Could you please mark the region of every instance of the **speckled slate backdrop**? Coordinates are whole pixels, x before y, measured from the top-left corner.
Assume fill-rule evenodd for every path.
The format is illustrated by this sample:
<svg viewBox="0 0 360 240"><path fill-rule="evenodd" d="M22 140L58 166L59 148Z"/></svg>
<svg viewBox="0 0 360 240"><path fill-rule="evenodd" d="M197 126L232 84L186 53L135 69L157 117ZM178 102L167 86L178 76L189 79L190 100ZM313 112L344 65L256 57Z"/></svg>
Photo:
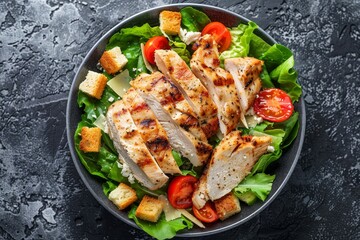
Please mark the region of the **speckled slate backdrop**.
<svg viewBox="0 0 360 240"><path fill-rule="evenodd" d="M111 215L98 204L82 183L71 160L67 144L65 129L65 110L69 88L78 66L87 52L100 36L120 21L144 9L178 1L110 0L89 1L65 0L12 0L0 2L0 226L0 236L5 239L149 239L145 234L124 224ZM307 112L307 125L305 142L299 162L289 182L281 194L265 211L242 226L205 239L360 239L359 219L360 215L359 185L360 181L360 117L360 1L303 1L285 0L277 1L255 0L245 1L192 1L223 7L243 15L255 21L278 41L290 47L295 53L296 64L304 90Z"/></svg>

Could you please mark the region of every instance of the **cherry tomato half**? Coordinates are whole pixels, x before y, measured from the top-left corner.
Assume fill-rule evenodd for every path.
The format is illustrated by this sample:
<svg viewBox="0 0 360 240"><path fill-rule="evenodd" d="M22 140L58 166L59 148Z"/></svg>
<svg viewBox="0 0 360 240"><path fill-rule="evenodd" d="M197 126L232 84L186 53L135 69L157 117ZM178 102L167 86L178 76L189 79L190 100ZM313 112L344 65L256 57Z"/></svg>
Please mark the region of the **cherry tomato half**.
<svg viewBox="0 0 360 240"><path fill-rule="evenodd" d="M271 89L266 89L260 92L255 100L253 105L255 113L264 119L274 122L281 122L286 120L292 115L294 108L291 99L287 93L280 89L274 88L269 88Z"/></svg>
<svg viewBox="0 0 360 240"><path fill-rule="evenodd" d="M171 205L175 208L183 209L188 208L192 206L192 195L195 189L195 184L197 183L198 179L192 176L188 175L189 176L178 176L173 179L170 183L168 189L168 198Z"/></svg>
<svg viewBox="0 0 360 240"><path fill-rule="evenodd" d="M218 218L218 216L216 212L212 203L211 202L207 202L203 208L199 209L197 209L194 205L193 208L193 212L196 217L197 218L201 221L206 223L210 223L216 221Z"/></svg>
<svg viewBox="0 0 360 240"><path fill-rule="evenodd" d="M215 40L219 47L219 51L221 52L226 50L230 47L231 41L231 36L230 32L226 27L226 26L219 22L212 22L207 25L206 25L202 31L201 35L209 34L213 36Z"/></svg>
<svg viewBox="0 0 360 240"><path fill-rule="evenodd" d="M169 42L167 38L163 36L157 36L150 38L146 43L144 47L144 54L148 62L152 64L155 64L155 60L154 53L155 55L155 50L162 49L170 49L170 47Z"/></svg>

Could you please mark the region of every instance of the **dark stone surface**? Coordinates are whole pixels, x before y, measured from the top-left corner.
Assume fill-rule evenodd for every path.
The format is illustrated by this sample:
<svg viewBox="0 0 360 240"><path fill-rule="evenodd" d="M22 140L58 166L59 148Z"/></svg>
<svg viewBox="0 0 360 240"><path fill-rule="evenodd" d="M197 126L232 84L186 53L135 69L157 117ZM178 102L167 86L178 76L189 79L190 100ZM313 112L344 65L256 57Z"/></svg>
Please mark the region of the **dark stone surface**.
<svg viewBox="0 0 360 240"><path fill-rule="evenodd" d="M0 188L0 236L5 239L149 239L147 235L117 220L98 204L82 183L71 160L67 144L65 128L65 111L68 91L78 66L87 52L100 36L121 20L149 7L182 1L137 1L94 0L89 2L74 0L12 0L0 2ZM241 1L192 1L199 3L205 3L229 9L255 21L279 42L291 48L295 54L296 64L304 91L307 110L307 127L305 141L301 157L292 177L281 194L265 211L242 226L206 239L360 239L360 173L360 55L360 2L345 0L340 1L245 0Z"/></svg>

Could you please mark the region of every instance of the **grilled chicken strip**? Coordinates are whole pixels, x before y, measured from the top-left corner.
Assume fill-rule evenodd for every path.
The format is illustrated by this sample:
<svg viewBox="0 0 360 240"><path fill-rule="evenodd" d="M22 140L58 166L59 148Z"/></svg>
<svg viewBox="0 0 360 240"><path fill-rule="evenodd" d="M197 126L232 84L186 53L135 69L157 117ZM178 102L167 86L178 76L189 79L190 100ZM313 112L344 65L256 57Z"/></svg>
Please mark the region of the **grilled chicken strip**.
<svg viewBox="0 0 360 240"><path fill-rule="evenodd" d="M151 190L155 190L160 188L167 182L168 178L159 167L147 148L143 140L132 119L130 113L121 99L110 106L106 115L107 123L109 127L110 136L114 143L114 145L120 155L131 170L138 181Z"/></svg>
<svg viewBox="0 0 360 240"><path fill-rule="evenodd" d="M214 150L212 157L207 166L207 169L200 179L198 186L194 192L192 199L194 206L201 209L209 199L213 201L218 199L230 192L235 187L248 175L260 156L267 152L267 148L270 144L272 140L271 137L265 136L241 136L241 132L237 131L233 131L226 136Z"/></svg>
<svg viewBox="0 0 360 240"><path fill-rule="evenodd" d="M155 61L159 69L166 77L170 79L181 92L190 105L196 113L201 127L205 133L207 138L209 138L217 132L219 124L217 117L217 108L216 106L210 97L208 91L201 83L201 82L193 73L182 58L174 51L170 50L155 50Z"/></svg>
<svg viewBox="0 0 360 240"><path fill-rule="evenodd" d="M207 142L205 135L199 139L194 132L202 132L197 119L181 93L164 75L159 72L154 72L153 74L149 75L142 74L132 81L130 83L149 106L166 132L170 143L173 148L189 159L194 166L201 166L206 163L212 151L212 147Z"/></svg>
<svg viewBox="0 0 360 240"><path fill-rule="evenodd" d="M230 72L234 79L237 90L242 108L245 112L249 110L261 88L261 80L259 76L262 70L263 61L257 59L252 57L246 57L242 58L237 58L225 59L224 64L226 70Z"/></svg>
<svg viewBox="0 0 360 240"><path fill-rule="evenodd" d="M246 124L244 113L241 109L236 89L233 78L230 73L220 67L219 55L217 45L212 36L207 34L200 38L197 44L197 48L192 57L190 64L191 68L194 73L201 81L208 90L218 109L218 116L220 128L223 135L225 135L235 129L241 119L244 124Z"/></svg>
<svg viewBox="0 0 360 240"><path fill-rule="evenodd" d="M156 118L154 114L150 108L145 102L138 94L134 88L130 88L123 97L123 100L126 105L137 128L141 136L149 150L152 155L164 173L172 174L181 173L181 172L171 152L172 149L169 142L167 135L165 131Z"/></svg>

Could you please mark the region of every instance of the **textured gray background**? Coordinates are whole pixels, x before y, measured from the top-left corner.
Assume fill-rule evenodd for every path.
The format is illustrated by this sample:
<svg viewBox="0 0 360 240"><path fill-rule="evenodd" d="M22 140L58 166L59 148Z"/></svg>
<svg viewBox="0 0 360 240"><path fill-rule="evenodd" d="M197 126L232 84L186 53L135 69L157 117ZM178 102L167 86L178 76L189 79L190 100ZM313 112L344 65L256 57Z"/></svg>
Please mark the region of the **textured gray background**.
<svg viewBox="0 0 360 240"><path fill-rule="evenodd" d="M144 9L178 1L110 0L89 1L65 0L11 0L0 2L0 202L0 236L5 239L144 239L148 238L145 234L124 224L105 211L95 200L82 183L71 160L67 144L65 129L65 110L68 92L77 68L87 52L99 37L120 21ZM278 41L290 47L295 53L296 64L304 90L307 110L307 125L305 142L301 157L292 177L280 196L262 213L247 223L233 230L206 239L360 239L360 194L359 189L360 173L360 116L360 1L305 1L283 0L279 1L253 0L245 1L192 1L225 7L255 21Z"/></svg>

